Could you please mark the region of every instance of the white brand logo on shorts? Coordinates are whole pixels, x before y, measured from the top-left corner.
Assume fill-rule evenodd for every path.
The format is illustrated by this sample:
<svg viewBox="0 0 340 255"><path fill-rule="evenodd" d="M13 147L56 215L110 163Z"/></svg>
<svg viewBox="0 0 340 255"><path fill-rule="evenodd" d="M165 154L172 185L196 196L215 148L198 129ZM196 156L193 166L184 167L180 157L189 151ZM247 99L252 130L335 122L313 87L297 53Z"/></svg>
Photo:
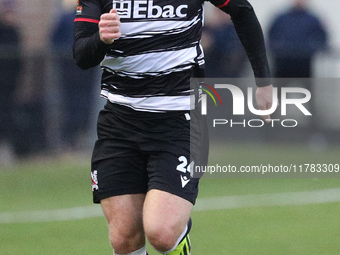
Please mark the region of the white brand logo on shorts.
<svg viewBox="0 0 340 255"><path fill-rule="evenodd" d="M98 184L97 174L97 170L93 170L95 171L91 172L91 181L92 191L97 190L99 189Z"/></svg>
<svg viewBox="0 0 340 255"><path fill-rule="evenodd" d="M183 18L187 17L186 9L188 9L188 5L180 5L177 7L171 5L159 6L153 4L153 0L137 0L133 1L129 0L113 0L113 8L117 10L117 12L121 18L168 18Z"/></svg>
<svg viewBox="0 0 340 255"><path fill-rule="evenodd" d="M182 188L184 188L190 180L188 177L184 176L181 175L181 178Z"/></svg>

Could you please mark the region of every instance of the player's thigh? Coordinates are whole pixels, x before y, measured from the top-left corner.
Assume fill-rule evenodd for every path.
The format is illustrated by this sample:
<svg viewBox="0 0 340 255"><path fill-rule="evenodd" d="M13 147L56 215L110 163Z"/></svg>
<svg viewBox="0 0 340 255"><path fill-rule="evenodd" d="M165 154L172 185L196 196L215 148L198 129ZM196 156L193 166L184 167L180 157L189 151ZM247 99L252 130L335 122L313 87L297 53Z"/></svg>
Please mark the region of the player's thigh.
<svg viewBox="0 0 340 255"><path fill-rule="evenodd" d="M154 237L173 239L175 242L185 229L189 220L190 216L193 206L193 204L187 200L179 196L172 194L168 192L155 189L152 189L147 193L144 204L143 217L145 233L149 239L156 238Z"/></svg>
<svg viewBox="0 0 340 255"><path fill-rule="evenodd" d="M128 194L126 195L114 196L101 200L101 206L108 223L110 230L110 234L111 242L116 243L127 242L123 239L127 239L131 238L139 240L143 243L144 238L143 221L143 206L145 198L145 194Z"/></svg>

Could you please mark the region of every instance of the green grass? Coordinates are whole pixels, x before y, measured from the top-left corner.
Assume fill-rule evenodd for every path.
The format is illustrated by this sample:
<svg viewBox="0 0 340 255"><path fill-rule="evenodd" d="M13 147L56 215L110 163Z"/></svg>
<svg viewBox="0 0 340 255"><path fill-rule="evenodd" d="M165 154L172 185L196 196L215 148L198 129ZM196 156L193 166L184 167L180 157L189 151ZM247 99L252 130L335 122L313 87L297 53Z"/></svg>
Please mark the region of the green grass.
<svg viewBox="0 0 340 255"><path fill-rule="evenodd" d="M250 208L220 211L193 213L193 219L195 223L195 231L192 232L191 237L193 244L193 254L212 254L216 255L233 254L241 255L246 254L284 255L291 254L309 255L313 254L317 255L322 254L337 254L340 249L340 224L338 219L340 207L339 203L332 203L334 204L282 207L260 208Z"/></svg>
<svg viewBox="0 0 340 255"><path fill-rule="evenodd" d="M216 255L233 254L270 255L291 254L306 255L317 254L330 255L339 254L340 248L340 223L339 219L340 203L321 204L300 206L245 208L226 210L193 212L192 216L194 224L191 234L194 255L212 254ZM81 158L63 157L56 159L23 162L8 169L0 168L0 212L11 212L56 209L91 205L90 170L89 157ZM106 220L102 217L79 220L56 222L0 224L0 254L8 255L49 254L68 255L113 254L108 240ZM259 145L232 145L226 146L217 145L212 147L210 163L251 165L265 163L277 164L332 163L339 163L340 148L332 147L321 153L314 153L300 145L289 146ZM203 178L200 187L200 197L258 194L337 188L340 188L340 178L288 178L233 178ZM154 251L150 250L150 255L157 255Z"/></svg>
<svg viewBox="0 0 340 255"><path fill-rule="evenodd" d="M48 209L63 208L86 205L91 204L91 195L90 178L90 168L88 160L78 159L76 160L68 158L66 158L35 162L24 162L17 165L10 169L0 169L0 211L20 211Z"/></svg>
<svg viewBox="0 0 340 255"><path fill-rule="evenodd" d="M51 255L92 254L108 254L112 255L112 251L108 239L106 222L104 218L93 218L81 220L58 222L14 224L4 224L0 226L1 230L0 237L1 254L6 255L26 254L28 255L47 254Z"/></svg>

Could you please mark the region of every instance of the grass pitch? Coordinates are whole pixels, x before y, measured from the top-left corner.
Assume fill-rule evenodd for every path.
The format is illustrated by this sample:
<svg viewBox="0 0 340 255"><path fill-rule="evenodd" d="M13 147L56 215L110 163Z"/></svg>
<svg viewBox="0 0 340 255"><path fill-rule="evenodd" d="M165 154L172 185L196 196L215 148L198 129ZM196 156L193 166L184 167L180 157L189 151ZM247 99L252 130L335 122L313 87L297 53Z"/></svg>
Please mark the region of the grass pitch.
<svg viewBox="0 0 340 255"><path fill-rule="evenodd" d="M334 255L340 253L340 223L339 218L340 202L332 203L288 206L248 207L227 210L193 211L193 228L190 234L193 246L192 255L212 254L217 255L233 254L270 255L290 254L307 255ZM90 170L89 157L82 158L62 157L63 158L37 161L26 161L8 169L0 168L0 216L6 213L60 209L91 205ZM108 240L106 220L102 217L52 222L18 223L0 224L0 254L9 255L43 255L71 255L113 254ZM229 161L233 164L252 164L265 163L280 164L287 163L291 164L318 163L339 163L340 148L332 147L321 153L312 152L302 145L289 146L259 145L255 146L249 145L212 146L210 163ZM302 178L296 179L270 178L203 178L200 187L200 198L228 196L239 196L253 194L266 194L340 188L340 178ZM149 247L149 255L158 254Z"/></svg>

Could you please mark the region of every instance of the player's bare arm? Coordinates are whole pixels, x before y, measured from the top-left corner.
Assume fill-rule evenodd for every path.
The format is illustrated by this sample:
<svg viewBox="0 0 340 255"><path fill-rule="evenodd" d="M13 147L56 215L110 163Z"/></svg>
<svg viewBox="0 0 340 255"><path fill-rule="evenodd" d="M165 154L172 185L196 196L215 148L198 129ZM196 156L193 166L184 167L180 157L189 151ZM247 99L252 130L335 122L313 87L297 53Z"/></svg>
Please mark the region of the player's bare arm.
<svg viewBox="0 0 340 255"><path fill-rule="evenodd" d="M116 9L111 9L110 13L105 13L101 15L100 21L98 25L99 26L99 30L100 40L106 44L111 44L113 43L115 39L117 39L121 36L120 29L120 18L118 14Z"/></svg>

